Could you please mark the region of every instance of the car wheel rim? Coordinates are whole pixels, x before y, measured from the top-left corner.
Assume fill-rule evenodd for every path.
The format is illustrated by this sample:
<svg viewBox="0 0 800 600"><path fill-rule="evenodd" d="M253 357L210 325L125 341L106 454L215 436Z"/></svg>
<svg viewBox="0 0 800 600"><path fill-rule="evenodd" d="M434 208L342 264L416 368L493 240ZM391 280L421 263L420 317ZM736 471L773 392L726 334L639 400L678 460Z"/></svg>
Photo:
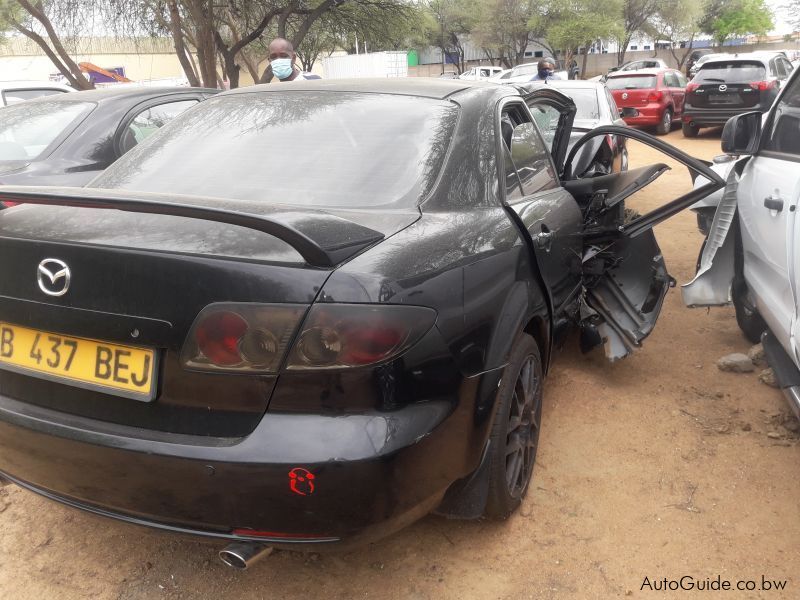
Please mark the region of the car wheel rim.
<svg viewBox="0 0 800 600"><path fill-rule="evenodd" d="M512 398L508 423L506 445L506 480L508 491L512 497L521 497L526 490L534 464L539 435L541 415L541 405L540 382L536 375L535 360L533 356L528 356L523 363L516 381Z"/></svg>
<svg viewBox="0 0 800 600"><path fill-rule="evenodd" d="M665 129L670 127L671 125L671 113L668 111L664 112L663 123Z"/></svg>

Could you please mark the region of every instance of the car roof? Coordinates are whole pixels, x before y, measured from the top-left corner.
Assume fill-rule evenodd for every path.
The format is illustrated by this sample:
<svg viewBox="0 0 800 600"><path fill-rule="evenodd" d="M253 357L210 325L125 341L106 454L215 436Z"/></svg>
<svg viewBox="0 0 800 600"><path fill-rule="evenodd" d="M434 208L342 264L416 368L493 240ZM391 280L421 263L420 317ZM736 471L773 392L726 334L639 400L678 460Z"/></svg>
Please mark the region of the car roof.
<svg viewBox="0 0 800 600"><path fill-rule="evenodd" d="M81 101L101 103L121 98L138 99L145 99L170 94L196 92L215 93L220 90L205 88L177 87L173 86L153 87L121 85L99 89L89 90L54 96L46 96L30 100L26 102L77 102Z"/></svg>
<svg viewBox="0 0 800 600"><path fill-rule="evenodd" d="M291 91L308 91L353 92L403 95L443 99L468 88L479 87L498 88L497 84L492 82L418 77L408 78L367 78L345 79L327 79L296 81L288 83L274 83L243 87L223 93L223 96L247 93L271 93Z"/></svg>
<svg viewBox="0 0 800 600"><path fill-rule="evenodd" d="M616 71L609 74L608 78L620 77L624 77L634 75L654 75L666 72L677 71L676 69L668 68L646 68L630 71Z"/></svg>
<svg viewBox="0 0 800 600"><path fill-rule="evenodd" d="M751 53L727 54L716 56L706 61L703 65L703 67L718 62L758 62L765 64L772 57L780 53L752 52Z"/></svg>
<svg viewBox="0 0 800 600"><path fill-rule="evenodd" d="M604 84L596 81L580 80L575 80L553 79L547 81L547 85L557 88L572 89L596 89L605 88Z"/></svg>

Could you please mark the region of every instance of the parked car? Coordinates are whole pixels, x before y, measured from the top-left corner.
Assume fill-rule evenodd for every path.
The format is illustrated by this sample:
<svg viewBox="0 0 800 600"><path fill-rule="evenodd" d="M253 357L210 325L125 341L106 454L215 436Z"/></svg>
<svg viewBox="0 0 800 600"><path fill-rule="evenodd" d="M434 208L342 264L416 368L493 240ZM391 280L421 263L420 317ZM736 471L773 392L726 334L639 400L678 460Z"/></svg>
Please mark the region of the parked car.
<svg viewBox="0 0 800 600"><path fill-rule="evenodd" d="M616 72L625 72L638 71L644 69L666 69L671 67L662 59L658 58L649 58L626 62L620 66L610 68L608 72L609 75Z"/></svg>
<svg viewBox="0 0 800 600"><path fill-rule="evenodd" d="M76 91L67 85L46 81L0 81L0 107L14 104L35 98L71 92Z"/></svg>
<svg viewBox="0 0 800 600"><path fill-rule="evenodd" d="M83 188L0 186L0 196L25 204L0 212L0 476L56 501L123 521L235 543L221 554L229 564L244 568L267 544L296 548L354 544L382 537L433 510L455 516L505 518L518 507L531 479L540 431L543 383L556 344L573 324L581 328L584 349L602 345L611 361L627 356L650 334L672 281L651 228L724 183L702 163L646 134L626 127L597 127L567 152L576 105L553 87L528 90L476 82L410 78L312 81L249 87L219 94L179 116ZM628 136L661 151L713 182L636 218L625 210L625 200L668 169L661 163L599 177L573 177L573 159L591 136Z"/></svg>
<svg viewBox="0 0 800 600"><path fill-rule="evenodd" d="M664 135L670 132L675 122L679 122L684 110L684 102L687 80L680 71L673 69L646 69L633 72L614 73L607 79L606 84L618 106L622 108L635 108L638 112L637 116L626 117L625 121L628 125L642 127L655 127L656 133Z"/></svg>
<svg viewBox="0 0 800 600"><path fill-rule="evenodd" d="M624 72L630 72L645 69L666 69L671 67L663 60L656 58L651 58L627 62L620 66L611 67L606 74L591 78L591 80L604 83L612 73Z"/></svg>
<svg viewBox="0 0 800 600"><path fill-rule="evenodd" d="M464 80L484 80L499 74L505 70L499 66L476 66L478 67L473 67L461 74L458 78Z"/></svg>
<svg viewBox="0 0 800 600"><path fill-rule="evenodd" d="M696 49L691 51L685 62L686 76L689 78L693 77L696 71L695 65L698 65L707 60L711 56L715 54L713 50L709 49Z"/></svg>
<svg viewBox="0 0 800 600"><path fill-rule="evenodd" d="M542 59L538 59L534 62L521 64L500 73L491 78L491 81L498 83L523 83L528 82L538 73L538 61ZM558 61L551 59L556 67L555 75L564 80L570 79L569 73L564 67L563 61Z"/></svg>
<svg viewBox="0 0 800 600"><path fill-rule="evenodd" d="M686 99L682 123L683 134L687 137L696 137L702 127L723 125L732 116L755 110L767 112L777 96L781 86L791 74L793 67L783 54L750 53L711 58L703 64L686 89Z"/></svg>
<svg viewBox="0 0 800 600"><path fill-rule="evenodd" d="M217 91L209 89L124 87L70 93L44 97L0 109L0 183L28 185L83 186L121 156L183 111L197 104Z"/></svg>
<svg viewBox="0 0 800 600"><path fill-rule="evenodd" d="M684 300L688 306L706 306L733 303L739 327L751 342L762 340L768 361L796 416L800 417L800 354L797 342L800 331L800 271L800 223L795 216L800 197L800 171L796 168L800 158L800 76L795 73L764 120L759 110L731 117L725 125L722 136L722 150L733 158L728 165L728 180L700 258L696 278L682 289Z"/></svg>
<svg viewBox="0 0 800 600"><path fill-rule="evenodd" d="M540 86L548 85L558 90L570 98L576 104L576 109L570 141L569 149L588 132L598 127L610 125L625 126L621 109L618 108L613 97L604 84L594 82L584 81L553 80L546 84L542 83L534 84ZM579 165L578 170L582 177L608 174L627 170L629 161L626 139L610 135L594 137L583 146L583 150L580 157L576 157L574 164Z"/></svg>
<svg viewBox="0 0 800 600"><path fill-rule="evenodd" d="M690 67L687 75L690 79L694 77L701 66L711 59L722 58L733 56L731 54L723 53L716 53L710 52L700 56Z"/></svg>

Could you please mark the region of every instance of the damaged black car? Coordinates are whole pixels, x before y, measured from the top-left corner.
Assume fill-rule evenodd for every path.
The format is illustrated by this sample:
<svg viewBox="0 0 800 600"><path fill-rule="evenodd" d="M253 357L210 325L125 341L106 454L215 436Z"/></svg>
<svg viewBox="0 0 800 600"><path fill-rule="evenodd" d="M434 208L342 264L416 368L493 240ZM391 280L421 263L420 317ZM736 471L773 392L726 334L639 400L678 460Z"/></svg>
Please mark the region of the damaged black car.
<svg viewBox="0 0 800 600"><path fill-rule="evenodd" d="M246 88L221 94L184 113L117 162L85 188L0 187L0 200L22 203L0 214L0 475L45 497L98 514L174 532L198 534L235 544L223 555L230 564L244 568L263 544L310 548L355 544L380 538L434 510L450 516L507 518L518 506L531 481L540 430L543 384L557 344L571 327L580 327L583 349L601 346L613 361L635 350L652 330L671 281L651 228L724 184L702 163L640 131L614 126L596 128L570 145L574 103L557 91L441 79L321 81ZM658 164L595 177L583 176L581 145L606 134L648 143L710 182L642 216L626 209L625 201L668 168Z"/></svg>

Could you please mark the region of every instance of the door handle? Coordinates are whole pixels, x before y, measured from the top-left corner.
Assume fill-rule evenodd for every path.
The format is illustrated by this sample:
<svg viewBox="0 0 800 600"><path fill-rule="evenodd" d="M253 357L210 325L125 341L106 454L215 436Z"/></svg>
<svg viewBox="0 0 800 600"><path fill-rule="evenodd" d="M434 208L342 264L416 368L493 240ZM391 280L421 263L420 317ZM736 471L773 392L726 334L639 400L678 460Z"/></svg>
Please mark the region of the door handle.
<svg viewBox="0 0 800 600"><path fill-rule="evenodd" d="M533 236L533 240L536 248L549 252L552 247L552 242L554 234L548 231L549 232L543 232Z"/></svg>
<svg viewBox="0 0 800 600"><path fill-rule="evenodd" d="M775 210L780 213L783 210L784 202L781 198L774 196L770 196L764 199L764 206L770 210Z"/></svg>

